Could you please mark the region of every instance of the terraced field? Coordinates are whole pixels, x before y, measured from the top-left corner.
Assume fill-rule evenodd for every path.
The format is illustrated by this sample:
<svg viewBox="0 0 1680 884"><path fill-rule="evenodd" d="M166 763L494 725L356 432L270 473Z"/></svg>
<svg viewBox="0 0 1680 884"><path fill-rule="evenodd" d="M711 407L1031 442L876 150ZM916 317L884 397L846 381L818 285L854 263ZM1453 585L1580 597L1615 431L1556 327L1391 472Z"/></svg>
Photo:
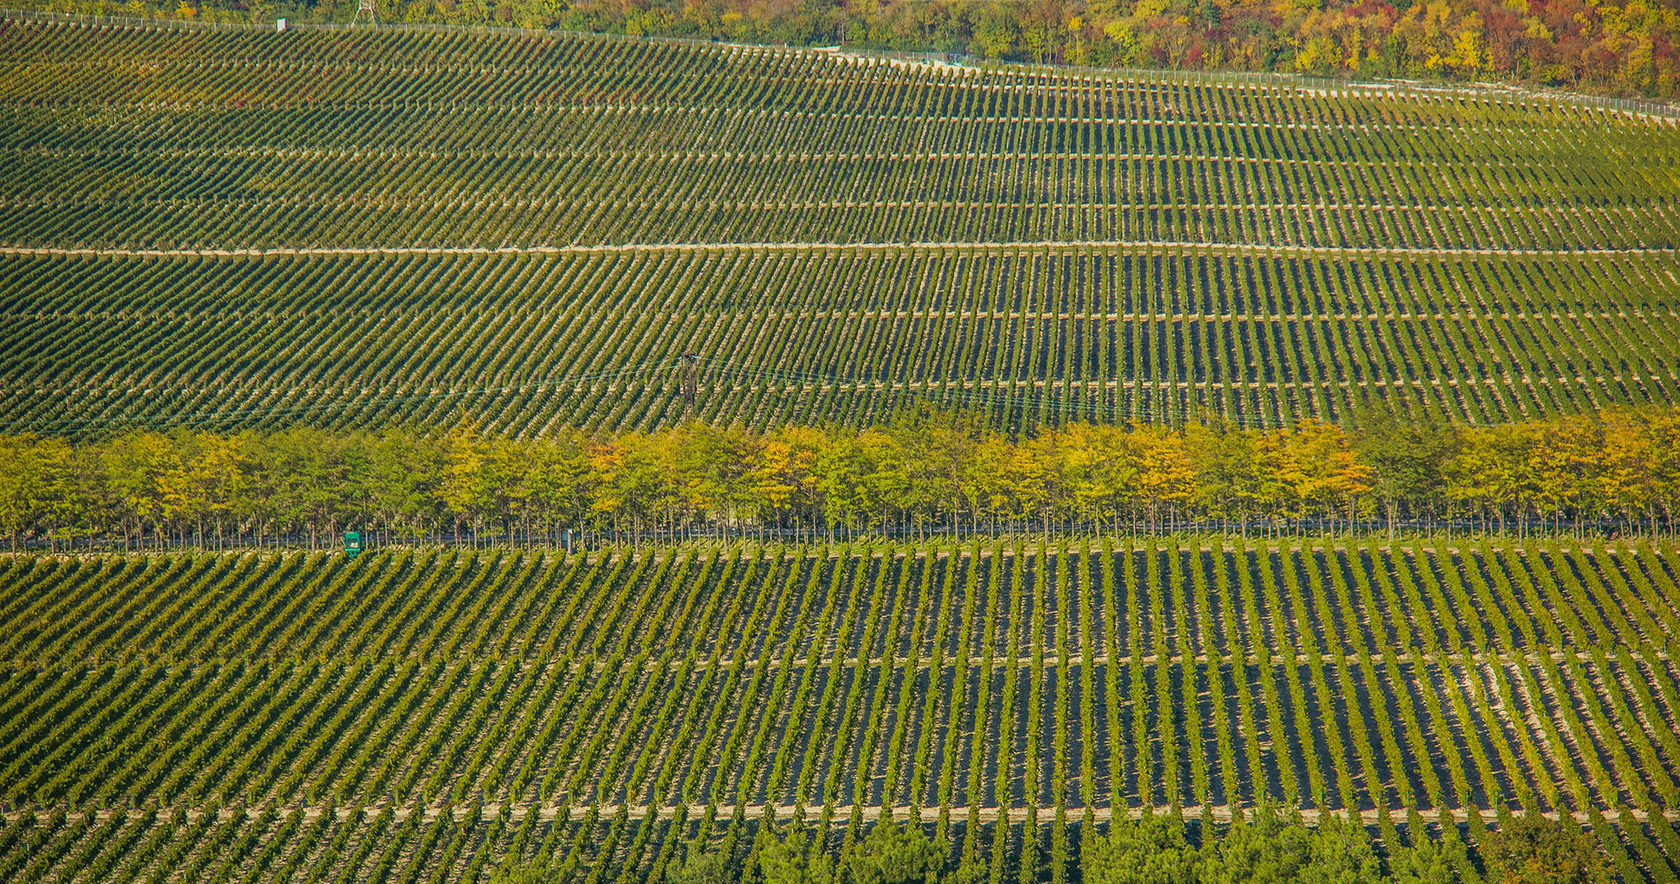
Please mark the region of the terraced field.
<svg viewBox="0 0 1680 884"><path fill-rule="evenodd" d="M756 426L821 417L863 425L913 396L990 408L1011 422L1222 415L1259 426L1343 413L1363 394L1403 389L1473 422L1675 399L1680 382L1680 126L1532 97L1241 84L879 62L831 53L512 33L129 28L0 19L0 422L7 429L77 433L114 424L359 425L475 414L488 429L524 437L561 424L646 428L681 416L681 355L696 354L701 417Z"/></svg>
<svg viewBox="0 0 1680 884"><path fill-rule="evenodd" d="M1680 559L1670 546L1236 545L1165 540L1135 544L673 548L645 557L389 551L352 561L304 553L0 560L0 800L9 810L0 838L0 868L7 880L481 880L505 858L545 853L590 880L653 881L681 834L709 833L744 855L753 826L769 819L829 820L834 839L885 813L920 819L955 841L960 854L1031 876L1057 844L1146 805L1217 823L1264 799L1301 805L1306 815L1355 813L1384 839L1421 819L1491 823L1499 810L1569 815L1593 827L1627 881L1668 881L1680 872L1676 726L1680 709Z"/></svg>

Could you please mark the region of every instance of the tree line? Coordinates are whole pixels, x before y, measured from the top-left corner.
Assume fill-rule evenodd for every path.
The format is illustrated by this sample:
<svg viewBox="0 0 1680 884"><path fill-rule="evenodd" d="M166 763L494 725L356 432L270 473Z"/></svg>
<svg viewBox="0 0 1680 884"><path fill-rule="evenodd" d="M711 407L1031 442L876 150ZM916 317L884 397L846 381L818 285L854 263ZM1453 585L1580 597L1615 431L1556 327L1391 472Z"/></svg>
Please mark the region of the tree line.
<svg viewBox="0 0 1680 884"><path fill-rule="evenodd" d="M577 536L620 542L743 536L811 541L874 535L921 538L1034 532L1108 534L1197 530L1260 535L1453 528L1485 532L1655 535L1671 531L1680 497L1680 409L1614 410L1486 426L1464 426L1381 406L1356 413L1345 426L1308 420L1284 429L1249 430L1218 422L1172 427L1071 423L1016 436L993 430L982 415L921 407L864 429L788 426L762 432L690 423L655 432L591 433L570 429L523 441L482 433L469 421L443 431L405 429L341 432L299 427L272 432L131 431L89 442L29 435L0 435L0 526L15 548L218 546L307 539L313 547L352 527L373 541L568 544Z"/></svg>
<svg viewBox="0 0 1680 884"><path fill-rule="evenodd" d="M763 3L737 0L379 0L381 21L479 26L512 26L811 46L843 43L862 48L956 54L1042 63L1216 71L1265 71L1337 76L1419 78L1479 82L1498 79L1530 85L1630 96L1673 98L1680 94L1680 16L1673 4L1638 0L1293 0L881 0L842 2ZM25 7L53 11L213 20L273 20L349 22L358 6L353 0L26 0Z"/></svg>
<svg viewBox="0 0 1680 884"><path fill-rule="evenodd" d="M1209 819L1200 821L1200 844L1193 844L1186 821L1179 813L1147 814L1140 820L1114 819L1106 832L1091 839L1073 862L1062 838L1048 855L1031 858L1048 866L1050 880L1105 884L1330 884L1608 884L1612 866L1591 835L1579 827L1532 814L1502 818L1498 830L1470 827L1480 855L1472 856L1454 823L1441 826L1438 840L1430 837L1422 815L1411 812L1409 844L1400 844L1394 825L1384 826L1385 855L1380 857L1365 829L1329 814L1314 828L1275 808L1261 807L1242 813L1220 832ZM882 820L860 837L850 830L840 854L830 854L821 838L796 823L773 832L766 825L748 845L737 844L732 831L718 847L699 839L690 843L664 869L667 884L928 884L1002 879L979 857L969 857L950 870L950 844L915 827ZM571 856L561 863L541 856L534 862L499 869L492 884L556 884L577 877ZM1043 875L1028 876L1025 868L1020 880L1045 880ZM737 858L741 846L751 846L745 860Z"/></svg>

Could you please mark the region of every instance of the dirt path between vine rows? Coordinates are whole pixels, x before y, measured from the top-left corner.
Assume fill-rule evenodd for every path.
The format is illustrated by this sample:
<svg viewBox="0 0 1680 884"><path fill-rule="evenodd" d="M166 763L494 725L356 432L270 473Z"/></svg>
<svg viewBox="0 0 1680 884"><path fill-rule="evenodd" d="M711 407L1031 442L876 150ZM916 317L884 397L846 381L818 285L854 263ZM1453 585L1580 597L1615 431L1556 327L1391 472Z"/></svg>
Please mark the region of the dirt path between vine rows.
<svg viewBox="0 0 1680 884"><path fill-rule="evenodd" d="M1413 202L1325 201L1222 202L1206 201L1189 204L1142 199L1128 201L990 200L967 198L903 199L742 199L669 196L662 194L634 198L598 197L582 199L558 195L512 199L500 189L457 191L433 197L391 193L378 196L340 195L316 192L275 197L192 198L75 196L0 197L0 209L47 209L68 211L93 207L134 209L177 208L194 206L259 210L276 206L344 209L463 210L487 206L504 210L543 210L563 208L586 212L607 207L665 213L676 211L828 212L841 210L1040 211L1086 210L1100 213L1197 211L1229 213L1280 212L1299 214L1313 212L1456 213L1468 219L1491 215L1552 216L1634 214L1644 218L1663 213L1659 205L1587 206L1520 206L1494 202L1437 204ZM763 156L765 162L782 161L774 156Z"/></svg>
<svg viewBox="0 0 1680 884"><path fill-rule="evenodd" d="M790 320L949 320L1115 322L1332 323L1389 321L1411 323L1442 322L1540 321L1640 319L1680 319L1680 310L1651 310L1518 312L1468 311L1462 313L1432 312L1352 312L1330 313L1284 312L1269 313L1151 312L1027 311L976 307L968 310L853 309L843 310L806 309L652 310L636 314L637 318L659 321L687 321L698 317L732 319L748 317L767 323ZM290 310L219 311L158 309L144 310L31 310L0 313L0 321L31 322L47 321L196 322L291 322L339 315L329 308ZM419 307L383 313L390 320L425 314L430 308Z"/></svg>
<svg viewBox="0 0 1680 884"><path fill-rule="evenodd" d="M0 256L161 258L182 257L216 258L319 257L369 255L396 256L620 254L646 252L699 253L745 251L826 251L835 252L970 251L986 253L1004 250L1177 250L1210 255L1233 254L1347 255L1362 256L1506 256L1561 257L1600 255L1680 255L1680 248L1626 248L1526 249L1328 246L1128 240L1025 240L992 242L960 241L866 242L711 242L514 246L295 247L211 249L81 248L3 246Z"/></svg>
<svg viewBox="0 0 1680 884"><path fill-rule="evenodd" d="M482 818L495 819L505 812L521 820L535 807L540 820L553 821L564 812L572 821L583 820L593 811L599 819L610 820L622 813L629 819L673 819L681 808L692 821L707 813L706 805L539 805L517 804L485 804ZM402 821L419 812L429 822L448 812L457 822L467 818L468 806L410 804L391 807L381 804L362 808L371 817L389 808L394 819ZM764 819L767 809L778 822L800 818L813 823L823 816L823 806L746 804L739 809L744 819ZM966 820L972 815L983 824L1006 818L1011 823L1025 823L1034 811L1024 806L1011 808L956 806L948 808L951 820ZM1627 819L1643 823L1655 816L1680 823L1680 808L1652 815L1640 809L1602 809L1601 815L1612 823ZM865 821L879 819L884 811L880 805L835 805L829 808L831 821L846 821L856 810ZM897 821L909 821L914 812L922 823L937 823L942 808L895 806L884 809ZM355 808L329 805L283 805L282 814L300 810L305 819L317 819L329 811L346 820ZM1111 808L1106 806L1089 808L1093 822L1142 818L1142 807ZM98 822L121 816L132 818L146 813L143 809L118 808L68 813L66 818L77 821L91 813ZM1313 826L1326 816L1351 817L1348 811L1302 808L1297 811L1304 822ZM1232 805L1213 805L1208 809L1214 822L1229 823L1234 818ZM1540 815L1557 821L1567 815L1583 825L1590 822L1591 814L1582 810L1568 814L1552 811ZM1384 810L1362 810L1357 815L1363 825L1378 825ZM715 819L730 819L737 813L736 805L722 804L715 806ZM1204 807L1194 804L1179 809L1185 819L1203 819ZM1054 821L1055 807L1040 807L1035 809L1038 822L1044 824ZM1446 808L1445 813L1456 822L1467 822L1470 816L1467 808ZM1393 822L1404 825L1410 811L1395 809L1386 811ZM1070 821L1085 819L1086 808L1069 807L1065 814ZM1431 823L1441 819L1442 809L1420 809L1420 814ZM232 819L240 810L225 808L218 810L218 819ZM184 811L189 819L202 818L204 810L192 806ZM265 808L254 807L243 810L248 818L260 818ZM18 819L25 811L10 811L0 815L9 822ZM1159 816L1172 812L1170 805L1156 805L1152 811ZM1491 821L1496 811L1479 807L1483 819ZM159 808L159 817L167 817L174 808ZM1512 816L1524 816L1525 810L1511 810Z"/></svg>
<svg viewBox="0 0 1680 884"><path fill-rule="evenodd" d="M1507 663L1542 664L1546 656L1558 663L1587 659L1578 653L1573 656L1559 649L1545 655L1533 652L1517 654L1476 652L1467 654L1448 651L1438 655L1397 651L1395 660L1402 664L1434 664L1440 662L1480 665ZM726 657L721 660L701 659L693 661L672 660L663 664L671 668L685 667L695 669L736 665L733 659ZM992 668L1006 667L1012 662L1022 668L1033 666L1034 657L1030 655L1011 657L994 654ZM847 667L885 665L889 659L881 656L865 658L849 656L841 658L840 665ZM1132 665L1133 656L1097 654L1090 659L1091 665ZM787 664L796 669L814 665L826 667L834 664L833 657L796 657ZM1159 662L1180 663L1187 659L1178 655L1144 654L1136 660L1144 666ZM1310 657L1305 653L1272 655L1269 659L1274 665L1293 661L1296 665L1308 665ZM1256 655L1220 655L1212 659L1220 663L1240 662L1245 665L1258 665L1261 659ZM587 666L598 669L606 667L611 662L604 658L591 661L574 661L569 666L576 672ZM1046 652L1041 662L1046 669L1061 666L1061 655ZM911 665L911 658L903 655L890 658L892 668L905 668ZM1337 659L1333 653L1327 651L1320 653L1320 660L1326 667L1335 666ZM757 657L740 660L739 667L744 670L754 669L761 663ZM976 667L984 665L984 655L970 652L967 666ZM925 669L932 665L930 656L920 656L915 661L916 669ZM1658 660L1670 659L1667 651L1651 648L1648 654ZM1192 663L1205 664L1211 662L1208 654L1198 654L1188 658ZM1084 657L1079 654L1068 654L1067 665L1084 664ZM1360 666L1358 655L1348 654L1347 661L1350 666ZM945 666L956 666L954 655L947 654L944 661ZM781 666L780 658L773 658L768 665ZM1373 663L1381 665L1383 657L1373 655ZM658 661L650 661L650 665L659 665Z"/></svg>

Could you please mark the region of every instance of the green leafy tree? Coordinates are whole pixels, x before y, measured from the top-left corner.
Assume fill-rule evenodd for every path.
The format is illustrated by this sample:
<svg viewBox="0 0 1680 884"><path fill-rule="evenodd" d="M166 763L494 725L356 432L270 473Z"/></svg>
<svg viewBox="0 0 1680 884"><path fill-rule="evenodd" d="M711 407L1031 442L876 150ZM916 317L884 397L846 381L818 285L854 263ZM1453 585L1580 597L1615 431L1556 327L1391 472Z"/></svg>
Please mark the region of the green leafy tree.
<svg viewBox="0 0 1680 884"><path fill-rule="evenodd" d="M1373 489L1384 505L1389 537L1393 537L1395 523L1402 508L1414 513L1429 510L1445 493L1444 473L1446 465L1457 452L1459 440L1452 426L1431 412L1419 417L1401 409L1391 399L1367 401L1353 416L1353 446L1360 459L1374 470Z"/></svg>
<svg viewBox="0 0 1680 884"><path fill-rule="evenodd" d="M759 868L766 884L833 884L836 872L833 859L823 849L820 837L806 831L801 827L789 827L778 837L769 838L759 852Z"/></svg>
<svg viewBox="0 0 1680 884"><path fill-rule="evenodd" d="M436 521L440 514L438 503L444 478L444 456L439 442L401 429L384 432L369 444L369 462L366 472L361 474L365 499L386 527L412 538L423 537L426 525Z"/></svg>
<svg viewBox="0 0 1680 884"><path fill-rule="evenodd" d="M22 534L33 529L51 530L75 519L82 507L73 465L74 453L69 443L61 439L24 436L0 436L0 456L6 467L0 471L0 528L10 536L12 547L16 551Z"/></svg>
<svg viewBox="0 0 1680 884"><path fill-rule="evenodd" d="M960 510L962 466L971 456L976 442L983 434L983 424L975 414L936 408L924 405L895 414L888 430L902 453L909 484L905 503L911 508L920 527L943 510L954 516Z"/></svg>
<svg viewBox="0 0 1680 884"><path fill-rule="evenodd" d="M1128 434L1139 465L1136 481L1140 500L1146 505L1151 527L1160 528L1164 514L1176 510L1191 501L1195 494L1195 472L1184 436L1158 427L1142 427Z"/></svg>
<svg viewBox="0 0 1680 884"><path fill-rule="evenodd" d="M150 431L139 431L115 437L99 445L95 454L102 475L107 485L107 495L120 510L119 520L124 524L127 538L127 526L132 525L135 533L142 535L148 525L161 537L164 514L164 488L163 477L175 462L176 455L173 443L168 437Z"/></svg>
<svg viewBox="0 0 1680 884"><path fill-rule="evenodd" d="M345 438L312 428L294 428L270 435L263 439L257 454L265 492L271 495L277 523L288 528L301 526L308 530L312 548L318 544L323 531L333 532L348 509L347 496L354 487L349 466L344 456Z"/></svg>
<svg viewBox="0 0 1680 884"><path fill-rule="evenodd" d="M544 528L551 531L561 527L581 528L589 511L595 480L587 455L587 445L581 434L571 431L535 440L531 444L525 481L529 489L531 505Z"/></svg>
<svg viewBox="0 0 1680 884"><path fill-rule="evenodd" d="M1379 884L1383 879L1379 862L1369 838L1363 828L1352 824L1335 815L1323 817L1312 834L1309 860L1298 879L1305 884Z"/></svg>
<svg viewBox="0 0 1680 884"><path fill-rule="evenodd" d="M1108 834L1094 839L1084 851L1082 861L1085 881L1089 884L1195 884L1198 880L1199 852L1186 840L1183 822L1175 817L1150 815L1138 821L1114 820Z"/></svg>
<svg viewBox="0 0 1680 884"><path fill-rule="evenodd" d="M1504 507L1517 497L1520 452L1506 452L1514 446L1505 444L1507 434L1502 427L1470 428L1465 432L1462 449L1446 464L1446 494L1449 499L1481 515L1494 517L1503 528Z"/></svg>
<svg viewBox="0 0 1680 884"><path fill-rule="evenodd" d="M1498 884L1608 884L1612 879L1610 863L1592 835L1578 825L1551 820L1538 814L1524 814L1491 833L1482 844L1482 856L1489 880Z"/></svg>
<svg viewBox="0 0 1680 884"><path fill-rule="evenodd" d="M1300 881L1313 857L1313 836L1300 822L1286 818L1273 808L1262 807L1255 810L1247 821L1236 824L1201 857L1201 880L1207 884L1281 884Z"/></svg>
<svg viewBox="0 0 1680 884"><path fill-rule="evenodd" d="M1008 467L1012 454L1008 441L996 436L987 436L975 446L969 459L960 467L959 492L972 518L972 526L977 532L982 523L990 520L995 528L995 518L1007 512L1010 501Z"/></svg>
<svg viewBox="0 0 1680 884"><path fill-rule="evenodd" d="M592 506L595 512L610 517L616 530L630 527L633 540L639 544L642 528L654 522L674 505L674 490L670 481L670 469L659 440L643 434L632 433L613 439L601 441L590 449L589 465L596 474L596 491Z"/></svg>
<svg viewBox="0 0 1680 884"><path fill-rule="evenodd" d="M746 480L750 468L747 460L745 440L739 432L714 428L704 423L692 423L665 434L672 482L676 492L673 502L682 509L686 517L697 519L707 518L726 528L734 522L742 508L751 506Z"/></svg>
<svg viewBox="0 0 1680 884"><path fill-rule="evenodd" d="M969 48L986 58L993 59L1001 58L1010 52L1016 37L1017 23L1007 8L1000 4L994 3L980 8L971 26L972 39Z"/></svg>
<svg viewBox="0 0 1680 884"><path fill-rule="evenodd" d="M441 498L454 519L457 536L463 523L479 524L492 505L492 492L488 483L489 473L486 467L490 447L480 436L475 425L469 421L451 430L444 438L445 463Z"/></svg>
<svg viewBox="0 0 1680 884"><path fill-rule="evenodd" d="M1015 446L1008 468L1009 485L1015 505L1014 515L1024 519L1039 521L1047 534L1052 519L1065 500L1057 435L1053 433L1044 433L1022 445Z"/></svg>
<svg viewBox="0 0 1680 884"><path fill-rule="evenodd" d="M245 442L237 437L226 437L203 432L180 435L177 440L178 467L165 474L166 496L179 514L194 519L202 542L206 519L214 524L218 545L223 538L224 527L242 513L250 459Z"/></svg>
<svg viewBox="0 0 1680 884"><path fill-rule="evenodd" d="M946 852L942 845L937 845L916 826L901 827L889 820L877 824L865 837L851 846L842 858L841 867L844 884L911 884L915 882L936 882L945 861Z"/></svg>
<svg viewBox="0 0 1680 884"><path fill-rule="evenodd" d="M878 516L884 534L894 512L907 508L912 487L911 477L905 453L893 436L880 430L867 429L857 434L857 445L870 468L862 477L862 485L865 490L868 512Z"/></svg>
<svg viewBox="0 0 1680 884"><path fill-rule="evenodd" d="M1115 522L1120 511L1130 503L1138 474L1138 466L1126 441L1126 435L1120 428L1102 425L1070 424L1055 434L1054 456L1058 475L1056 483L1063 506L1070 507L1080 518L1102 524Z"/></svg>
<svg viewBox="0 0 1680 884"><path fill-rule="evenodd" d="M1477 875L1462 841L1450 833L1440 841L1432 841L1420 830L1415 830L1413 846L1394 849L1389 856L1390 876L1397 884L1480 884L1481 878Z"/></svg>
<svg viewBox="0 0 1680 884"><path fill-rule="evenodd" d="M872 505L863 478L870 466L866 454L851 437L842 436L830 440L817 455L813 469L817 489L823 504L823 516L831 532L836 527L843 527L849 532L856 529L861 518L869 512Z"/></svg>
<svg viewBox="0 0 1680 884"><path fill-rule="evenodd" d="M536 862L504 866L496 871L490 879L491 884L558 884L562 879L560 872L544 863Z"/></svg>
<svg viewBox="0 0 1680 884"><path fill-rule="evenodd" d="M736 878L723 851L707 849L705 845L697 841L687 844L683 863L667 866L666 877L669 884L731 884Z"/></svg>
<svg viewBox="0 0 1680 884"><path fill-rule="evenodd" d="M1254 435L1220 422L1209 425L1192 425L1186 429L1185 436L1192 464L1196 474L1196 502L1228 530L1230 521L1235 520L1246 535L1248 521L1260 512L1265 490Z"/></svg>

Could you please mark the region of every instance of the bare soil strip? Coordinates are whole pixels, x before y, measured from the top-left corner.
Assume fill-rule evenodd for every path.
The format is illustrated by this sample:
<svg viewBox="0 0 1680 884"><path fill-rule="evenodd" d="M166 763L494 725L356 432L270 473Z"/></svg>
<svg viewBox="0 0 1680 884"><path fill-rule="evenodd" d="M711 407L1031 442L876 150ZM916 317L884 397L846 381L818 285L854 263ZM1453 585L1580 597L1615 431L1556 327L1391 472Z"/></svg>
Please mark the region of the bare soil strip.
<svg viewBox="0 0 1680 884"><path fill-rule="evenodd" d="M1547 655L1540 652L1510 653L1448 653L1447 658L1453 662L1476 664L1523 663L1538 665L1547 657L1559 663L1576 659L1574 652L1552 650ZM908 656L861 658L849 656L841 659L838 665L845 667L890 665L894 669L909 668L913 661ZM1084 665L1083 657L1071 655L1065 660L1049 650L1036 664L1049 670L1062 665ZM1012 664L1019 668L1035 666L1035 658L1029 654L1014 657L994 656L992 664L993 669L1006 668ZM1130 655L1095 654L1089 660L1092 665L1128 666L1134 661ZM824 668L835 664L833 657L798 657L787 662L790 667L798 669L813 665ZM1261 658L1257 655L1214 655L1211 662L1226 664L1258 665ZM1146 665L1160 663L1177 664L1187 661L1182 655L1152 654L1141 655L1136 662ZM665 665L697 668L737 665L733 660L700 660L689 662L674 660ZM1301 653L1291 655L1273 653L1267 659L1274 665L1292 662L1303 667L1309 663L1308 655ZM1436 662L1436 656L1402 651L1396 653L1396 659L1403 664ZM608 666L610 661L599 659L591 662L577 661L569 664L574 671L590 666L599 669ZM761 664L759 658L748 658L739 662L740 669L751 670ZM1207 665L1210 661L1209 654L1199 654L1188 658L1189 662ZM915 669L921 670L930 667L930 660L918 657L914 662ZM1651 653L1657 659L1668 659L1668 652L1652 648ZM766 665L778 668L783 661L774 657ZM953 668L956 664L947 660L943 668ZM977 668L982 664L972 660L969 668Z"/></svg>
<svg viewBox="0 0 1680 884"><path fill-rule="evenodd" d="M688 819L697 819L707 813L706 805L571 805L484 804L483 819L494 819L505 813L522 820L535 806L540 820L554 821L564 812L573 821L585 819L593 812L599 819L611 819L622 813L629 819L671 819L682 809ZM866 820L880 819L885 813L901 823L915 818L924 823L937 823L943 810L938 807L832 805L830 818L842 821L857 812ZM976 806L963 805L947 807L951 819L968 819L971 815L984 824L1006 819L1010 823L1025 823L1035 811L1042 822L1047 808ZM470 808L460 805L435 804L375 805L361 808L371 816L388 808L398 822L418 813L429 822L448 812L457 822L466 819ZM1385 811L1396 824L1405 824L1411 811L1405 809L1349 811L1345 809L1297 808L1302 821L1312 826L1328 815L1348 819L1356 815L1363 825L1377 825ZM763 819L767 813L779 821L802 819L810 823L822 816L824 806L747 804L740 807L741 815L750 820ZM1093 821L1104 822L1114 819L1141 819L1143 807L1067 807L1067 817L1083 819L1088 810ZM332 805L291 805L281 808L282 812L300 811L305 819L317 819L329 811L346 820L357 808ZM1645 823L1654 815L1639 809L1612 808L1600 810L1603 817L1612 823L1625 819ZM1431 823L1440 819L1443 812L1458 823L1470 820L1470 808L1419 808L1420 814ZM96 821L143 816L147 810L118 808L91 811ZM1233 820L1233 805L1208 805L1207 812L1215 822L1228 823ZM260 818L265 808L253 807L243 809L218 809L218 820L232 819L242 811L250 819ZM1565 814L1554 811L1539 814L1555 821L1567 816L1586 826L1591 820L1586 810ZM1185 819L1204 819L1203 805L1187 805L1178 809ZM737 814L736 804L717 804L713 817L724 820ZM1668 809L1659 814L1663 819L1680 823L1680 809ZM1173 812L1171 805L1156 805L1151 811L1158 816ZM203 818L202 808L186 808L188 819ZM25 811L10 811L0 815L9 822L18 819ZM66 819L79 821L90 812L69 812ZM1491 808L1476 808L1485 819L1496 814ZM158 808L159 817L167 817L174 808ZM1513 817L1524 816L1526 810L1510 810Z"/></svg>
<svg viewBox="0 0 1680 884"><path fill-rule="evenodd" d="M81 248L0 246L0 256L138 258L198 257L203 258L380 255L542 255L756 251L795 252L824 251L833 252L991 252L1011 250L1109 250L1150 252L1166 250L1212 255L1287 254L1345 256L1509 256L1556 257L1600 255L1680 255L1680 248L1623 248L1589 247L1568 249L1375 247L1129 240L1026 240L987 242L968 241L840 242L718 242L511 246L459 246L297 247L216 249Z"/></svg>

